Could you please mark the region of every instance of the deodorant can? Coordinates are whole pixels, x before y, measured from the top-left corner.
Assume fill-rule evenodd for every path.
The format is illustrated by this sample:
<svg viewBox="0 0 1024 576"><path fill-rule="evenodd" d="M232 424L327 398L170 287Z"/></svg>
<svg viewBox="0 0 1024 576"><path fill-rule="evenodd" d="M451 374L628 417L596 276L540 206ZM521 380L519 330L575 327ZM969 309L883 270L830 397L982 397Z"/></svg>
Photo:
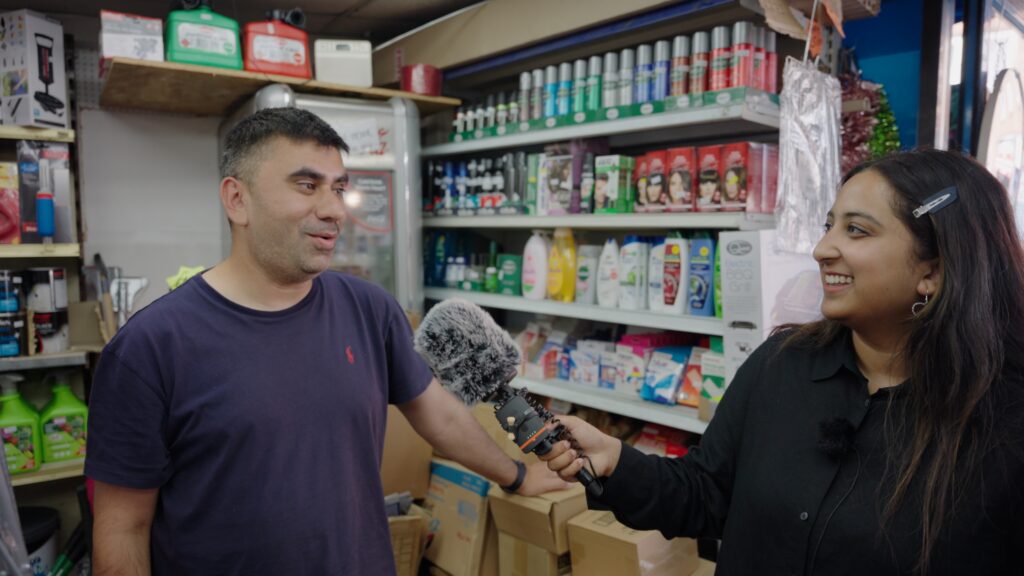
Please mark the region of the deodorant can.
<svg viewBox="0 0 1024 576"><path fill-rule="evenodd" d="M602 106L606 108L616 107L619 103L619 55L615 52L609 52L604 55L602 98Z"/></svg>
<svg viewBox="0 0 1024 576"><path fill-rule="evenodd" d="M588 65L586 60L578 59L573 63L573 80L571 92L571 109L572 113L584 112L586 108L586 100L588 76Z"/></svg>
<svg viewBox="0 0 1024 576"><path fill-rule="evenodd" d="M619 92L618 105L630 105L634 103L634 78L635 54L633 49L627 48L621 51L620 55L619 78Z"/></svg>
<svg viewBox="0 0 1024 576"><path fill-rule="evenodd" d="M571 109L571 97L572 85L573 67L571 63L567 62L560 63L558 71L558 80L556 96L557 105L556 112L558 116L568 115Z"/></svg>
<svg viewBox="0 0 1024 576"><path fill-rule="evenodd" d="M545 68L544 93L544 103L543 116L546 118L557 116L557 99L559 83L558 82L558 68L553 65L550 65Z"/></svg>
<svg viewBox="0 0 1024 576"><path fill-rule="evenodd" d="M645 103L651 101L651 89L653 78L653 52L651 44L643 44L637 47L636 60L636 64L634 80L635 85L634 100L635 103Z"/></svg>
<svg viewBox="0 0 1024 576"><path fill-rule="evenodd" d="M654 49L654 73L651 96L653 100L662 100L668 97L670 92L671 45L667 39L656 42Z"/></svg>
<svg viewBox="0 0 1024 576"><path fill-rule="evenodd" d="M529 120L536 120L544 117L545 105L545 71L539 68L534 70L531 73L532 78L530 104L528 116Z"/></svg>
<svg viewBox="0 0 1024 576"><path fill-rule="evenodd" d="M603 85L602 70L602 57L595 55L589 58L586 94L586 100L585 109L588 111L594 111L599 110L602 106Z"/></svg>
<svg viewBox="0 0 1024 576"><path fill-rule="evenodd" d="M519 113L519 121L527 121L531 119L530 112L530 101L532 86L532 77L530 72L524 72L520 74L520 82L517 97Z"/></svg>

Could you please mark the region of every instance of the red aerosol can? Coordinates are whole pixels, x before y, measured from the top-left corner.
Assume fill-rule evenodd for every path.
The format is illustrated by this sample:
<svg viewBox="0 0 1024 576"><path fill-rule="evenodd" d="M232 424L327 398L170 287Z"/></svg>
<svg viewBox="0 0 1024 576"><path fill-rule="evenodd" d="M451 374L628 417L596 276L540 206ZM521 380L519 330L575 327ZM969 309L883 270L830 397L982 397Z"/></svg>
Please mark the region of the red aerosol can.
<svg viewBox="0 0 1024 576"><path fill-rule="evenodd" d="M755 31L751 22L741 21L733 24L732 39L732 62L730 78L730 87L734 88L741 87L756 87L754 80L754 68L755 52L753 39Z"/></svg>
<svg viewBox="0 0 1024 576"><path fill-rule="evenodd" d="M267 21L247 23L243 29L244 61L244 69L248 71L307 78L312 78L312 69L309 54L308 34L304 31L305 17L301 9L296 8L291 10L273 10L269 12Z"/></svg>
<svg viewBox="0 0 1024 576"><path fill-rule="evenodd" d="M712 29L712 36L710 66L708 89L712 91L724 90L730 87L732 55L729 26L719 26Z"/></svg>

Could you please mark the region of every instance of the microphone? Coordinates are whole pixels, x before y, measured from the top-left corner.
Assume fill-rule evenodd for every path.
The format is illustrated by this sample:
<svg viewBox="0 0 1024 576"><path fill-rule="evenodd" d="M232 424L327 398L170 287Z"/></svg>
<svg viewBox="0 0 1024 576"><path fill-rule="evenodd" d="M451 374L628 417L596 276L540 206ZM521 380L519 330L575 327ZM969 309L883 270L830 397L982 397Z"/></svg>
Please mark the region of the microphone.
<svg viewBox="0 0 1024 576"><path fill-rule="evenodd" d="M518 373L521 355L518 346L509 334L497 325L491 316L478 306L463 299L453 298L437 304L427 313L414 337L415 349L427 363L438 381L470 408L481 401L494 402L495 415L500 425L524 453L547 454L559 440L569 440L578 454L588 460L567 429L524 388L516 389L509 385ZM595 498L603 494L603 485L584 467L575 477ZM549 422L556 426L547 428Z"/></svg>
<svg viewBox="0 0 1024 576"><path fill-rule="evenodd" d="M854 425L847 419L842 417L836 417L819 421L819 436L818 449L831 459L838 462L854 450L854 439L856 432Z"/></svg>

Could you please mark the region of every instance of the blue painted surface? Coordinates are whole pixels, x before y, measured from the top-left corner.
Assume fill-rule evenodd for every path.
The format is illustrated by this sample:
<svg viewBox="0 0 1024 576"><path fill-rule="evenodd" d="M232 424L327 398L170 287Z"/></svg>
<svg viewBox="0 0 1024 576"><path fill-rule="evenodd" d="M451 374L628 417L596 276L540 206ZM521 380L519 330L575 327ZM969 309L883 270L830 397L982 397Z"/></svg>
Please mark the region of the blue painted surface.
<svg viewBox="0 0 1024 576"><path fill-rule="evenodd" d="M925 0L883 0L879 17L849 22L845 25L846 37L843 43L845 47L854 47L864 78L884 85L899 127L901 147L910 148L918 145L916 132L920 91L920 77L922 26L922 14Z"/></svg>

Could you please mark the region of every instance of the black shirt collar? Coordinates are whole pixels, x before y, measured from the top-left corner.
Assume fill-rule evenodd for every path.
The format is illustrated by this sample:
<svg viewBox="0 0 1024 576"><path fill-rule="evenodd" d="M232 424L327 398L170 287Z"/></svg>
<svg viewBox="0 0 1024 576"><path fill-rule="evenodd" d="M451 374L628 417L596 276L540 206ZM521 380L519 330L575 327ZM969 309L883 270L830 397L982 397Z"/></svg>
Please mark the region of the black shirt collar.
<svg viewBox="0 0 1024 576"><path fill-rule="evenodd" d="M816 381L824 380L835 376L842 367L854 375L863 378L858 367L852 341L852 336L850 330L846 329L830 344L817 350L813 357L814 364L811 373L812 379Z"/></svg>

